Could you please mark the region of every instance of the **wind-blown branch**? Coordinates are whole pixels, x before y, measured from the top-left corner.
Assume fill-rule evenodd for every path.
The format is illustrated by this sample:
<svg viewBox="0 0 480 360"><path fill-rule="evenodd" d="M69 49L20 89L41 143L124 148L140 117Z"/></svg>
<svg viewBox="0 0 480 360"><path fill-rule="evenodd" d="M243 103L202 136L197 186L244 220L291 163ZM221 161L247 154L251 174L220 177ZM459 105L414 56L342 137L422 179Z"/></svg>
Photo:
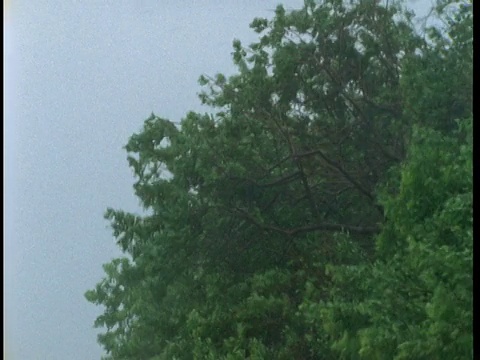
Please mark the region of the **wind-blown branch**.
<svg viewBox="0 0 480 360"><path fill-rule="evenodd" d="M250 178L234 176L228 176L228 179L232 180L236 180L245 181L255 185L259 187L260 188L265 188L283 185L289 183L299 177L300 173L299 171L295 171L295 172L286 175L264 183L261 183L254 179Z"/></svg>
<svg viewBox="0 0 480 360"><path fill-rule="evenodd" d="M274 231L289 236L293 236L305 233L317 231L347 231L352 233L370 235L374 235L380 231L380 227L363 227L344 224L328 223L316 224L290 229L286 229L276 226L262 223L252 215L243 209L239 208L233 208L234 212L238 214L258 227L266 231Z"/></svg>
<svg viewBox="0 0 480 360"><path fill-rule="evenodd" d="M371 200L374 201L374 196L358 182L343 169L339 164L334 161L330 159L324 154L322 150L319 149L297 154L297 157L305 157L318 154L326 163L334 168L342 174L344 178L348 180L352 185L354 185L357 190L363 194Z"/></svg>

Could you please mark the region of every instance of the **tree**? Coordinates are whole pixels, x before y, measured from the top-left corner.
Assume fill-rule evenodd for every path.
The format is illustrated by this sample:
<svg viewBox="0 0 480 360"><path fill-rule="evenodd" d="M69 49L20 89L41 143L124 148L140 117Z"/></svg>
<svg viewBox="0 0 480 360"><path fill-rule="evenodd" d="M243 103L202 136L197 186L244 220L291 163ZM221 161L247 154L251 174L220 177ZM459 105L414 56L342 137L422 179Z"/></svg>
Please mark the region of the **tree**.
<svg viewBox="0 0 480 360"><path fill-rule="evenodd" d="M407 158L403 164L390 169L390 179L382 185L378 196L385 209L387 219L377 239L374 259L368 262L358 253L352 266L329 265L328 271L333 278L328 301L312 296L301 305L310 320L318 325L317 331L329 334L338 358L391 359L468 359L473 357L472 298L473 291L472 270L472 119L468 117L472 104L471 95L472 83L471 12L463 7L448 24L448 50L440 33L430 30L431 44L422 55L407 61L403 79L409 105L405 112L415 120ZM439 68L444 70L442 79L433 75ZM454 86L450 93L445 95L446 86ZM461 85L456 83L457 76L465 80ZM452 109L452 101L458 101L458 106ZM456 116L467 117L460 122ZM418 67L413 72L412 63Z"/></svg>
<svg viewBox="0 0 480 360"><path fill-rule="evenodd" d="M472 98L457 77L466 80L471 69L469 11L462 11L448 29L452 42L446 48L444 38L431 30L425 39L413 29L412 16L398 5L385 7L369 1L346 5L337 0L319 2L307 1L302 9L288 13L279 5L272 20L255 19L250 26L259 34L259 42L246 47L235 40L233 57L239 73L229 78L219 74L212 78L203 75L199 81L206 87L200 99L216 111L211 114L188 113L179 126L154 115L147 119L141 132L132 136L126 146L129 162L136 175L135 192L148 214L141 216L110 209L106 213L118 243L127 256L104 266L106 277L85 295L90 302L106 307L94 324L108 328L99 338L110 359L317 359L394 354L434 354L445 344L465 350L470 344L457 342L459 336L468 336L468 327L451 342L441 342L449 326L440 327L433 348L420 350L398 338L384 342L372 343L381 329L390 329L391 308L382 308L384 328L371 318L375 307L364 305L378 300L390 278L396 280L399 288L410 284L398 272L409 272L417 262L439 261L468 244L468 221L456 225L455 210L468 215L468 167L461 167L462 179L453 174L452 161L465 160L469 147L460 156L447 153L464 142L465 131L451 135L455 118L468 116ZM424 216L432 216L430 236L423 242L423 232L409 234L407 230L420 221L409 213L401 213L402 204L416 198L421 182L426 179L439 187L436 199ZM426 292L440 291L437 299L457 281L462 289L462 312L468 304L468 255L453 262L448 274L460 277L445 282L443 290L434 290L435 276L430 278ZM463 246L432 251L434 233L458 225ZM441 209L450 188L437 185L432 174L441 174L454 189L461 188L464 194ZM453 99L440 92L451 75ZM442 78L434 78L431 61L445 70ZM425 319L414 311L406 327ZM432 160L442 160L445 167L423 166ZM412 131L419 126L435 128L412 136ZM420 249L409 249L412 235ZM444 152L434 152L432 148L440 143ZM425 176L415 173L424 169L433 168ZM405 182L407 176L417 179L414 185ZM430 130L433 141L420 135ZM356 276L342 277L352 268ZM445 144L439 140L447 134L450 139ZM428 140L425 149L417 143ZM419 333L427 334L425 323ZM468 310L461 315L468 320Z"/></svg>
<svg viewBox="0 0 480 360"><path fill-rule="evenodd" d="M301 305L309 316L319 326L317 331L329 333L333 341L333 346L343 358L374 359L439 359L443 358L460 359L471 358L473 349L472 302L473 287L472 244L472 161L471 134L472 119L460 122L460 129L455 132L454 136L446 137L431 129L415 129L407 161L402 167L399 193L395 196L387 195L382 199L389 219L377 239L377 258L371 262L360 262L352 266L328 266L334 280L330 290L331 296L327 301L311 298Z"/></svg>

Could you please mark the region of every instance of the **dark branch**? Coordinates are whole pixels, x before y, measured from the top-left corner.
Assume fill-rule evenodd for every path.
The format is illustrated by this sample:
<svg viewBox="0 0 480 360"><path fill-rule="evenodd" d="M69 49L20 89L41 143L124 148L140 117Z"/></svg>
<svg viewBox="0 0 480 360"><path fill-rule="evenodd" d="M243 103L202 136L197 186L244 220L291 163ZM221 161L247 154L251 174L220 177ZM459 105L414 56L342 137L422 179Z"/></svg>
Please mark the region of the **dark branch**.
<svg viewBox="0 0 480 360"><path fill-rule="evenodd" d="M290 182L294 180L300 175L300 171L296 171L296 172L281 177L268 182L262 183L257 182L256 179L233 176L228 176L228 179L233 180L238 180L248 182L262 188L282 185Z"/></svg>
<svg viewBox="0 0 480 360"><path fill-rule="evenodd" d="M365 227L342 224L329 223L317 224L290 229L285 229L275 226L262 223L253 216L246 211L242 209L238 208L233 208L234 212L241 215L246 219L258 227L266 231L272 231L276 232L281 233L288 236L293 236L305 233L317 231L347 231L352 233L369 235L373 235L379 232L380 228L378 227Z"/></svg>
<svg viewBox="0 0 480 360"><path fill-rule="evenodd" d="M342 174L344 178L348 180L351 184L355 186L355 188L367 197L372 201L375 200L372 194L344 170L339 164L334 161L330 159L324 154L322 150L318 149L296 155L299 157L304 157L313 155L317 154L320 155L323 160Z"/></svg>

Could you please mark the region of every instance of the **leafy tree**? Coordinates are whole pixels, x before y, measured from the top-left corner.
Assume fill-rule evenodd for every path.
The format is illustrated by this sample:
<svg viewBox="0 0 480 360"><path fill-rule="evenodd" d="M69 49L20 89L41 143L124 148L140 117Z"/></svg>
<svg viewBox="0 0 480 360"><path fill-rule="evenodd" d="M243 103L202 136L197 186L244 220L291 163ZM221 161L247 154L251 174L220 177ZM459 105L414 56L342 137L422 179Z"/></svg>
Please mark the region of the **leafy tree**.
<svg viewBox="0 0 480 360"><path fill-rule="evenodd" d="M372 263L364 262L351 266L328 266L334 280L329 301L322 301L314 298L308 299L301 306L318 327L316 331L329 333L333 341L332 346L343 358L376 359L439 359L443 358L462 359L471 358L473 349L472 306L473 283L472 278L472 155L471 141L467 141L471 134L471 119L460 123L462 131L457 131L454 135L462 134L463 139L459 140L456 136L446 137L434 130L415 129L407 161L402 168L400 190L396 196L387 195L382 199L389 218L377 239L377 257Z"/></svg>
<svg viewBox="0 0 480 360"><path fill-rule="evenodd" d="M457 115L466 116L471 108L471 68L472 62L471 33L471 14L464 7L454 15L455 22L447 33L449 38L448 51L439 49L446 41L437 32L430 30L434 37L423 55L408 60L404 74L405 94L412 92L406 99L412 102L417 113L412 112L408 106L406 111L423 129L414 124L409 153L403 165L390 169L391 178L380 187L379 198L385 210L387 220L377 238L376 254L372 262L362 261L361 256L353 266L329 266L328 270L334 280L330 289L331 297L326 301L312 296L301 305L310 320L318 325L317 331L331 335L333 349L343 358L391 359L438 359L442 358L465 359L473 357L472 300L472 119L455 120ZM427 66L430 59L436 59L445 71L442 79L432 76L436 69ZM464 109L460 114L451 105L454 100ZM424 62L414 73L409 67ZM455 84L457 76L465 80L462 84ZM447 85L456 89L445 94ZM431 79L422 86L417 82ZM420 88L425 95L415 93ZM460 93L462 100L456 100Z"/></svg>
<svg viewBox="0 0 480 360"><path fill-rule="evenodd" d="M147 214L140 216L109 208L106 213L116 239L126 256L104 266L106 277L85 295L88 301L106 307L94 324L107 330L98 339L111 359L321 359L356 358L437 358L443 350L453 358L470 355L471 249L471 166L468 123L463 121L459 131L454 120L471 115L471 11L464 7L450 22L444 7L437 10L447 21L447 31L418 34L412 24L413 16L396 4L386 7L368 1L352 4L336 0L318 2L306 1L303 9L287 12L279 5L272 20L256 18L250 26L259 34L259 41L247 47L235 40L233 58L239 73L227 79L223 74L199 79L205 87L200 100L212 107L214 114L188 113L179 126L151 114L140 133L133 135L126 146L129 163L136 176L135 191Z"/></svg>

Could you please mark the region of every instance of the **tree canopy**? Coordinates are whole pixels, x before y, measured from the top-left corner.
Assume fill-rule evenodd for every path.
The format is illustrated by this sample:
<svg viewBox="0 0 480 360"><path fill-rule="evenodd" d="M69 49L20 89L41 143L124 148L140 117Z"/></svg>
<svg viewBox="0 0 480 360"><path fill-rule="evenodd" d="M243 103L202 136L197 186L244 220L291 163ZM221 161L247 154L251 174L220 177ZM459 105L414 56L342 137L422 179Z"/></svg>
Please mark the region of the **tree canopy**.
<svg viewBox="0 0 480 360"><path fill-rule="evenodd" d="M288 12L278 5L273 19L255 18L250 26L258 35L258 42L245 46L235 39L233 60L238 70L234 76L201 76L201 101L212 108L211 114L188 113L179 125L152 114L139 133L132 135L125 148L136 179L134 190L146 212L143 216L109 208L106 213L117 242L126 255L104 265L105 278L85 294L87 300L105 308L94 324L105 329L98 339L110 359L468 359L473 357L472 284L472 2L458 5L442 0L435 9L436 25L417 30L414 16L399 1L385 6L373 1L306 0L303 8Z"/></svg>

